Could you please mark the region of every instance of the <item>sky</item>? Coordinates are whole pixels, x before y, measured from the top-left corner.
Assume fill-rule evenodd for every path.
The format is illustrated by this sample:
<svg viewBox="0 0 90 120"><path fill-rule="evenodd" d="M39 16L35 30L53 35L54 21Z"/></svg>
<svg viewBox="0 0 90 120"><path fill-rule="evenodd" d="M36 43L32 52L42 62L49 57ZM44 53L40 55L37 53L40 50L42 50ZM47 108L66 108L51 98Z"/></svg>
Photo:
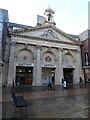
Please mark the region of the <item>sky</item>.
<svg viewBox="0 0 90 120"><path fill-rule="evenodd" d="M45 16L44 15L45 9L49 8L48 7L48 6L55 11L54 18L55 23L56 21L56 27L65 32L69 34L74 34L78 35L87 29L88 29L88 4L89 0L0 0L0 8L8 10L9 16L9 22L11 22L25 25L34 26L36 25L37 21L37 15Z"/></svg>

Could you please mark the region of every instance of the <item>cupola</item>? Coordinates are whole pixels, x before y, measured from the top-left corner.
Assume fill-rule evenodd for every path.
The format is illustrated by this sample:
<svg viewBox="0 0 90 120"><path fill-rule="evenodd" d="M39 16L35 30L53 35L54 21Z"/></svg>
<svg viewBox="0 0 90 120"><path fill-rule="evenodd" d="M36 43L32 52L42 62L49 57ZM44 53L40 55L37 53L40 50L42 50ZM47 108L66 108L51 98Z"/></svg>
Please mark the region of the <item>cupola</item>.
<svg viewBox="0 0 90 120"><path fill-rule="evenodd" d="M54 18L53 14L56 12L50 8L50 7L49 5L48 9L45 10L44 15L46 16L44 22L45 23L53 24L56 25L56 24L53 18Z"/></svg>

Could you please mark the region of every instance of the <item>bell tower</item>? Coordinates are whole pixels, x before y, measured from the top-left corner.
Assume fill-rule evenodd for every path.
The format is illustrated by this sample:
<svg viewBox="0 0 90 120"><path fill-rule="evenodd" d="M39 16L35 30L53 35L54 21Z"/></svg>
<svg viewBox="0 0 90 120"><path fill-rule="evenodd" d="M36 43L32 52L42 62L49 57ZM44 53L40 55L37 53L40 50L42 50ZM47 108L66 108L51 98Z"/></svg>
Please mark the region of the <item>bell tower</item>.
<svg viewBox="0 0 90 120"><path fill-rule="evenodd" d="M53 15L55 12L56 11L53 11L50 7L49 5L48 9L45 10L44 15L46 15L44 23L47 23L55 25L57 24L54 22Z"/></svg>

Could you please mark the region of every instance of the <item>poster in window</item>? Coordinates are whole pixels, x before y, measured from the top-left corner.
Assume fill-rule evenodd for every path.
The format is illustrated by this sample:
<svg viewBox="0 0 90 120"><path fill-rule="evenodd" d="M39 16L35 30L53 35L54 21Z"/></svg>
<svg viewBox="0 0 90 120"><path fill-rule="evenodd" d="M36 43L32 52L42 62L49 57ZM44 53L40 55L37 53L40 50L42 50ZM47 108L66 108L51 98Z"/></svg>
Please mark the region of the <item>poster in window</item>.
<svg viewBox="0 0 90 120"><path fill-rule="evenodd" d="M85 55L85 65L89 65L89 59L88 52L86 52Z"/></svg>

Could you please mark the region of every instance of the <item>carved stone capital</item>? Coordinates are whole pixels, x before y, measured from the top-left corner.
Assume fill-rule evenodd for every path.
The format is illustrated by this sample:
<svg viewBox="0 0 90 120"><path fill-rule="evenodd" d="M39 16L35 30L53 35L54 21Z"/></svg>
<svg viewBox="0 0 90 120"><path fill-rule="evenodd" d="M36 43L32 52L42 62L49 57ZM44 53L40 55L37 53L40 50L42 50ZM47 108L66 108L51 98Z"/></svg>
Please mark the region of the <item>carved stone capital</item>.
<svg viewBox="0 0 90 120"><path fill-rule="evenodd" d="M12 47L14 47L16 44L16 42L14 41L12 41L10 42Z"/></svg>
<svg viewBox="0 0 90 120"><path fill-rule="evenodd" d="M48 51L52 50L51 49L50 45L48 48Z"/></svg>
<svg viewBox="0 0 90 120"><path fill-rule="evenodd" d="M62 52L63 52L63 48L58 47L58 50Z"/></svg>
<svg viewBox="0 0 90 120"><path fill-rule="evenodd" d="M41 50L41 46L40 45L36 45L36 48Z"/></svg>
<svg viewBox="0 0 90 120"><path fill-rule="evenodd" d="M28 49L28 45L29 44L25 43L25 49Z"/></svg>
<svg viewBox="0 0 90 120"><path fill-rule="evenodd" d="M69 49L67 51L70 55L70 49Z"/></svg>

